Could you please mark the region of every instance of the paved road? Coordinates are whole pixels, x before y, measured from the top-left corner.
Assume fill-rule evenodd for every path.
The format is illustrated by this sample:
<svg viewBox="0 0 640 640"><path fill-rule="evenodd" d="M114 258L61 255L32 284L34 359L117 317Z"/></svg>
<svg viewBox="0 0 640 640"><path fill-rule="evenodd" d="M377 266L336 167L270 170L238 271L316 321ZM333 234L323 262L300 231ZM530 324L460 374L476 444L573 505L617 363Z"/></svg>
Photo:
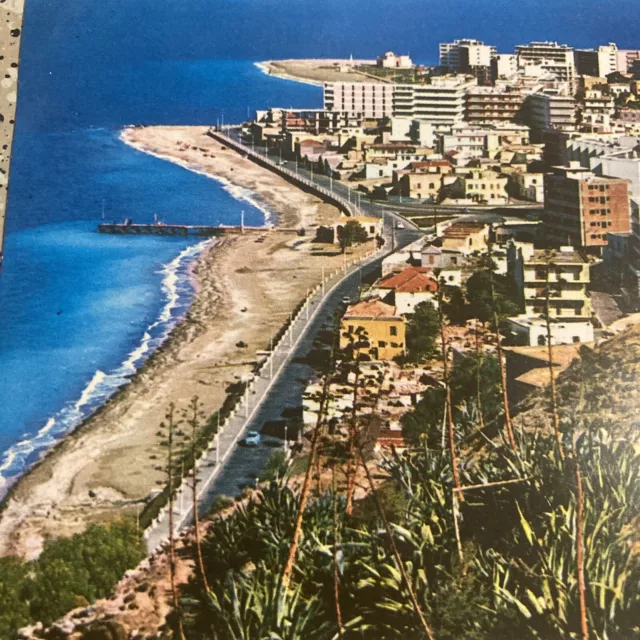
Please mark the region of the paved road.
<svg viewBox="0 0 640 640"><path fill-rule="evenodd" d="M282 441L267 437L259 447L251 448L241 446L243 435L250 430L260 431L266 422L281 420L284 409L300 407L304 389L313 373L309 366L300 362L308 353L316 336L324 324L328 325L340 306L343 297L355 298L362 279L379 269L382 258L392 251L391 235L395 232L395 248L407 245L423 233L407 223L404 229L393 229L401 218L392 214L384 217L385 251L369 259L361 265L354 265L335 274L332 280L321 287L310 297L306 305L299 313L288 332L274 348L271 356L249 386L249 391L211 444L198 466L199 510L205 512L217 495L237 495L245 485L251 484L264 467L275 447L282 446ZM145 534L149 551L155 549L167 539L169 531L166 507ZM176 531L191 522L192 505L191 492L185 488L184 494L178 491L174 507Z"/></svg>

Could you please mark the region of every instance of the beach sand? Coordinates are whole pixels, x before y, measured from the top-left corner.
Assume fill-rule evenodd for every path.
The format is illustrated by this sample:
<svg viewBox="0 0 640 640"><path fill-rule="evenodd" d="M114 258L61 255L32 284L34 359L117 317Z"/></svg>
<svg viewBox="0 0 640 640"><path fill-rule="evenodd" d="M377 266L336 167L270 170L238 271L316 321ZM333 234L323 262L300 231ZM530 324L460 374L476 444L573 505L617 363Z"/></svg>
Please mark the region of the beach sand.
<svg viewBox="0 0 640 640"><path fill-rule="evenodd" d="M156 432L170 401L182 409L195 394L199 396L208 415L221 407L228 385L250 372L258 350L268 348L269 339L284 324L293 308L321 278L321 268L338 269L344 259L332 245L313 244L314 226L339 218L338 210L210 139L204 127L153 127L123 131L123 140L137 148L172 159L186 167L213 175L253 192L259 204L276 213L281 227L306 228L305 236L268 231L262 243L254 236L226 237L207 247L193 268L198 290L188 316L174 331L168 340L133 378L132 383L119 391L106 405L60 443L12 489L0 519L0 554L17 554L31 558L38 555L46 536L66 536L83 530L88 523L106 521L140 508L151 490L162 485L162 476L153 457L163 455ZM240 340L248 345L245 349L235 346ZM359 252L369 251L371 246L361 246Z"/></svg>

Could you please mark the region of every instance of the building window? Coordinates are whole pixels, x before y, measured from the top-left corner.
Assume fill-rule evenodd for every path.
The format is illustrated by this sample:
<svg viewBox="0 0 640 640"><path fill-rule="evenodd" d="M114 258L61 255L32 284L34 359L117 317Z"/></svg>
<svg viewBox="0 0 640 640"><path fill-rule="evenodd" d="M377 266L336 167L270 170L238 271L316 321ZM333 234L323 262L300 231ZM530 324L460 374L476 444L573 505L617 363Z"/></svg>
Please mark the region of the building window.
<svg viewBox="0 0 640 640"><path fill-rule="evenodd" d="M391 326L390 329L390 335L393 336L397 336L398 334L398 328L395 326Z"/></svg>
<svg viewBox="0 0 640 640"><path fill-rule="evenodd" d="M385 348L386 346L386 342L384 341L380 341L379 340L378 345L381 348Z"/></svg>

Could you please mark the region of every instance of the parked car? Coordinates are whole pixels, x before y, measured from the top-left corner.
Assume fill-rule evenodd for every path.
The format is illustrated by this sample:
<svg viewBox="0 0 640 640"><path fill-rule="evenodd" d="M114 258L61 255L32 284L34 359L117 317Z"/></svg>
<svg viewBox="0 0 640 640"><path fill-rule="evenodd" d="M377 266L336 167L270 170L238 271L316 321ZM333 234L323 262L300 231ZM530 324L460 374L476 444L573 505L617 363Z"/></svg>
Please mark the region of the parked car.
<svg viewBox="0 0 640 640"><path fill-rule="evenodd" d="M261 442L261 437L259 432L255 431L249 431L244 439L245 446L259 446Z"/></svg>
<svg viewBox="0 0 640 640"><path fill-rule="evenodd" d="M398 229L403 229L405 228L403 223L399 221L397 223L396 221L395 227Z"/></svg>

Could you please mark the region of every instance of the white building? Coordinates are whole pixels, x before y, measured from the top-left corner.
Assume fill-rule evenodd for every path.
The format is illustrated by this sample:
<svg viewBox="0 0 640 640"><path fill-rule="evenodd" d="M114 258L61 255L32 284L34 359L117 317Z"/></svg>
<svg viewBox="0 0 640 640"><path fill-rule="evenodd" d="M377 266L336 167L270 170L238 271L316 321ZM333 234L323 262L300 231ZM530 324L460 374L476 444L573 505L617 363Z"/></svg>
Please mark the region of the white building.
<svg viewBox="0 0 640 640"><path fill-rule="evenodd" d="M465 96L468 89L477 85L477 81L467 76L457 75L432 77L430 84L421 85L417 84L399 84L394 86L393 109L393 116L407 117L436 124L451 124L463 120L465 112Z"/></svg>
<svg viewBox="0 0 640 640"><path fill-rule="evenodd" d="M572 93L575 89L577 76L576 72L574 52L573 48L566 45L561 45L556 42L532 42L526 45L518 45L516 48L519 66L522 67L530 63L536 63L541 65L548 71L552 72L558 80L569 83Z"/></svg>
<svg viewBox="0 0 640 640"><path fill-rule="evenodd" d="M492 57L498 54L495 46L486 45L481 41L473 39L460 39L450 43L441 43L439 46L439 65L450 70L461 70L461 65L464 59L476 62L475 66L489 66ZM461 57L461 49L464 49L464 53Z"/></svg>
<svg viewBox="0 0 640 640"><path fill-rule="evenodd" d="M364 118L382 118L394 115L393 104L395 85L387 83L361 83L357 82L351 83L338 82L334 83L326 82L324 86L324 108L328 111L345 112L350 115L357 115Z"/></svg>
<svg viewBox="0 0 640 640"><path fill-rule="evenodd" d="M506 332L512 343L524 346L542 346L547 344L548 333L546 320L538 316L521 315L506 319ZM556 345L589 342L594 342L594 328L592 323L586 320L570 321L554 318L550 321L551 337L551 344Z"/></svg>
<svg viewBox="0 0 640 640"><path fill-rule="evenodd" d="M493 74L495 79L501 78L504 79L509 79L515 76L518 71L518 59L516 54L497 54L493 60Z"/></svg>
<svg viewBox="0 0 640 640"><path fill-rule="evenodd" d="M526 102L528 111L527 113L528 123L533 129L542 130L550 129L575 130L577 121L576 116L577 105L573 96L558 90L548 90L528 95Z"/></svg>
<svg viewBox="0 0 640 640"><path fill-rule="evenodd" d="M397 55L390 51L377 58L377 66L383 68L392 68L411 69L413 66L413 60L407 55Z"/></svg>

